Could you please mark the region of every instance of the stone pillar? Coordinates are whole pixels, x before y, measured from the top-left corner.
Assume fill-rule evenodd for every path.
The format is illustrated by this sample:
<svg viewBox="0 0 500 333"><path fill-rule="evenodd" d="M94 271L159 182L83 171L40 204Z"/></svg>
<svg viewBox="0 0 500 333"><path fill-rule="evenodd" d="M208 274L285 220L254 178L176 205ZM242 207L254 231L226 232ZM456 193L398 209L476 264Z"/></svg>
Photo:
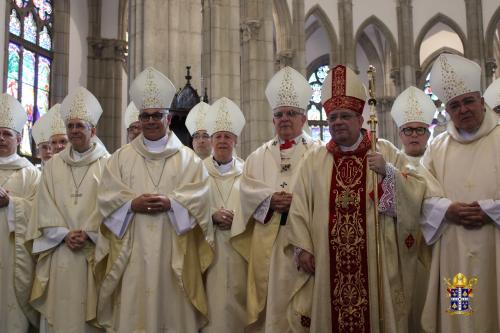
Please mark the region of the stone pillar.
<svg viewBox="0 0 500 333"><path fill-rule="evenodd" d="M202 12L201 2L197 0L130 0L129 7L129 41L130 45L129 52L129 80L131 81L148 66L153 66L170 78L176 87L182 87L184 83L185 67L189 65L192 69L194 86L199 86L201 77L201 63L200 56L201 52Z"/></svg>
<svg viewBox="0 0 500 333"><path fill-rule="evenodd" d="M483 25L482 4L482 0L465 0L467 29L467 39L466 41L467 45L465 48L466 52L465 56L470 59L478 63L481 67L483 73L486 73L486 65L484 41ZM486 82L485 75L482 75L482 89L486 89Z"/></svg>
<svg viewBox="0 0 500 333"><path fill-rule="evenodd" d="M210 102L214 102L217 99L223 96L229 98L240 105L240 5L239 1L231 0L202 0L203 12L203 46L201 55L203 84L201 88L207 88Z"/></svg>
<svg viewBox="0 0 500 333"><path fill-rule="evenodd" d="M392 70L391 77L394 81L398 94L411 85L416 85L416 68L421 67L415 63L415 53L419 51L414 49L413 22L413 17L412 0L399 0L397 4L398 39L399 63L400 67Z"/></svg>
<svg viewBox="0 0 500 333"><path fill-rule="evenodd" d="M241 148L241 156L245 157L273 136L273 131L271 111L264 92L266 86L274 71L272 2L267 0L240 0L241 32L241 106L246 119L246 125L240 138Z"/></svg>
<svg viewBox="0 0 500 333"><path fill-rule="evenodd" d="M54 22L53 39L54 43L53 44L54 60L52 64L51 93L51 97L50 106L61 102L68 93L69 52L69 31L70 9L70 4L69 0L59 0L54 3L54 11L57 18Z"/></svg>
<svg viewBox="0 0 500 333"><path fill-rule="evenodd" d="M126 42L121 40L96 38L88 37L88 72L87 87L98 99L104 111L99 121L97 129L98 136L105 145L109 152L112 153L122 145L121 140L123 127L122 114L122 99L127 97L122 95L122 69L125 59Z"/></svg>
<svg viewBox="0 0 500 333"><path fill-rule="evenodd" d="M338 0L338 7L339 29L340 62L348 66L357 72L356 61L356 57L354 41L353 23L352 0Z"/></svg>
<svg viewBox="0 0 500 333"><path fill-rule="evenodd" d="M304 0L293 0L292 6L292 14L293 12L292 20L292 45L294 50L294 54L293 61L291 65L293 68L300 72L305 76L306 74L305 46L305 17Z"/></svg>
<svg viewBox="0 0 500 333"><path fill-rule="evenodd" d="M389 96L384 96L386 97L377 98L377 107L378 129L378 137L385 139L393 143L398 149L401 145L399 138L399 132L397 127L391 116L390 112L395 99L395 97Z"/></svg>

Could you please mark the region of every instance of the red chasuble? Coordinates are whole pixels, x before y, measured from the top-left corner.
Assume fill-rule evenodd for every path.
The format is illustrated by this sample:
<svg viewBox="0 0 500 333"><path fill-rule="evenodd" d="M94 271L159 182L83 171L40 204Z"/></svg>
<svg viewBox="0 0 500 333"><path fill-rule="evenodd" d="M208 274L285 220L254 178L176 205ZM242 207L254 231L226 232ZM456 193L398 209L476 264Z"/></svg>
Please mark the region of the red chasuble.
<svg viewBox="0 0 500 333"><path fill-rule="evenodd" d="M327 145L327 149L334 157L334 166L332 170L332 177L329 202L329 236L331 308L332 332L370 332L370 326L368 272L366 213L366 180L367 168L366 155L372 145L368 133L364 132L363 140L355 151L344 152L331 140Z"/></svg>

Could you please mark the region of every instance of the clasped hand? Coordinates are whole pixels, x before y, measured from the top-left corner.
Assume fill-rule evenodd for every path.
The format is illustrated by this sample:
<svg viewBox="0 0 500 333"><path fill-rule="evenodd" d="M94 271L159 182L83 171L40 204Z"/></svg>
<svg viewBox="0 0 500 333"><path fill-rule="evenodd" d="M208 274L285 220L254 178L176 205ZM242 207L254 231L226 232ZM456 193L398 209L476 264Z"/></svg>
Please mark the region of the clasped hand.
<svg viewBox="0 0 500 333"><path fill-rule="evenodd" d="M223 230L227 230L231 228L232 222L234 217L234 213L232 210L228 210L221 207L221 208L212 215L212 220L215 225L220 229Z"/></svg>
<svg viewBox="0 0 500 333"><path fill-rule="evenodd" d="M5 188L0 187L0 208L5 207L9 204L9 201L8 190L4 189Z"/></svg>
<svg viewBox="0 0 500 333"><path fill-rule="evenodd" d="M77 251L83 248L88 238L88 236L86 232L81 230L72 230L74 231L69 231L65 237L64 240L68 248L73 251Z"/></svg>
<svg viewBox="0 0 500 333"><path fill-rule="evenodd" d="M386 162L382 154L378 152L371 152L367 154L367 160L369 169L370 169L383 177L387 176L386 175L386 169L385 171Z"/></svg>
<svg viewBox="0 0 500 333"><path fill-rule="evenodd" d="M292 199L292 193L288 193L283 191L281 192L274 192L271 198L270 208L274 211L280 213L286 213L289 211Z"/></svg>
<svg viewBox="0 0 500 333"><path fill-rule="evenodd" d="M482 210L478 202L475 201L469 204L460 202L454 202L449 206L445 215L445 218L449 221L456 224L461 225L468 229L476 229L480 228L487 223L493 222L491 218Z"/></svg>
<svg viewBox="0 0 500 333"><path fill-rule="evenodd" d="M132 200L131 207L132 211L136 213L151 214L151 215L156 214L170 210L171 206L170 201L167 196L156 194L143 194Z"/></svg>

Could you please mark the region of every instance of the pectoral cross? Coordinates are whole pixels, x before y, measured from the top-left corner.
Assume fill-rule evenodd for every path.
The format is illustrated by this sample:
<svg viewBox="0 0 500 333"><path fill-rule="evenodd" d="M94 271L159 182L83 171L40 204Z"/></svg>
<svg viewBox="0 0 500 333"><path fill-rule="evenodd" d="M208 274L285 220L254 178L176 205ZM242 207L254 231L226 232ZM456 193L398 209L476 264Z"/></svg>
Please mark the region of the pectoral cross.
<svg viewBox="0 0 500 333"><path fill-rule="evenodd" d="M82 193L79 192L78 188L76 188L74 193L69 196L75 199L74 200L73 202L75 206L78 202L78 198L81 197L82 197Z"/></svg>
<svg viewBox="0 0 500 333"><path fill-rule="evenodd" d="M354 201L350 194L352 193L348 190L346 191L342 191L339 197L339 201L341 205L344 209L348 207L350 204L354 203Z"/></svg>
<svg viewBox="0 0 500 333"><path fill-rule="evenodd" d="M288 184L285 182L283 182L280 186L284 191L285 189L285 188Z"/></svg>
<svg viewBox="0 0 500 333"><path fill-rule="evenodd" d="M468 181L463 185L469 190L467 191L471 191L472 188L476 186L475 185L469 181Z"/></svg>

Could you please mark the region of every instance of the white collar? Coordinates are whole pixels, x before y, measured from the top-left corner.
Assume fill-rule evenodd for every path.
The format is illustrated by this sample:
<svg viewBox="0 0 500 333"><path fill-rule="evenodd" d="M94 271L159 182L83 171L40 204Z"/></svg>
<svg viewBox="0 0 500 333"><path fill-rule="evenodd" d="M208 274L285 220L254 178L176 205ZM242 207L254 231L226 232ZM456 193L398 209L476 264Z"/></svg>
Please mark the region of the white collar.
<svg viewBox="0 0 500 333"><path fill-rule="evenodd" d="M356 150L363 139L363 135L361 132L357 140L354 144L355 145L349 146L343 146L339 145L341 151L345 152L352 151Z"/></svg>
<svg viewBox="0 0 500 333"><path fill-rule="evenodd" d="M71 149L72 156L74 161L78 161L82 159L91 152L94 146L92 142L91 145L89 149L81 153L72 148Z"/></svg>
<svg viewBox="0 0 500 333"><path fill-rule="evenodd" d="M0 157L0 165L5 164L7 164L15 161L21 158L17 153L15 153L6 157Z"/></svg>
<svg viewBox="0 0 500 333"><path fill-rule="evenodd" d="M232 159L227 163L223 164L219 164L213 157L212 159L213 163L215 167L219 172L222 175L230 171L233 166L234 162L234 159Z"/></svg>
<svg viewBox="0 0 500 333"><path fill-rule="evenodd" d="M165 135L165 136L155 141L149 140L145 137L143 138L145 147L149 152L153 152L156 153L164 151L166 147L168 140L168 134Z"/></svg>

